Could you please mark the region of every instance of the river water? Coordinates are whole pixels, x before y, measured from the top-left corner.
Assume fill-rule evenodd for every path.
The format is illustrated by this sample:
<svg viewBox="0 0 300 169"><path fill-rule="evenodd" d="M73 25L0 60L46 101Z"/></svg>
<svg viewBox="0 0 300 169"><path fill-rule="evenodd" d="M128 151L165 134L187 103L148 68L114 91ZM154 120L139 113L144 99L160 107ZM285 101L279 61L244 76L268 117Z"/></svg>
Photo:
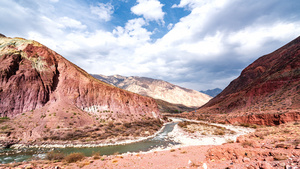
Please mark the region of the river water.
<svg viewBox="0 0 300 169"><path fill-rule="evenodd" d="M173 122L165 125L164 129L153 138L149 138L145 140L133 143L121 145L116 145L100 147L82 148L64 148L48 149L44 148L40 149L36 148L25 148L16 150L14 149L4 149L0 150L0 163L4 163L19 162L26 161L34 159L43 159L46 157L46 153L50 151L56 151L61 152L67 155L74 152L79 152L83 153L87 156L92 156L92 154L98 152L102 155L111 155L116 153L137 152L144 152L149 151L156 148L165 148L171 145L175 145L180 144L168 138L168 133L172 131L174 127L177 123Z"/></svg>

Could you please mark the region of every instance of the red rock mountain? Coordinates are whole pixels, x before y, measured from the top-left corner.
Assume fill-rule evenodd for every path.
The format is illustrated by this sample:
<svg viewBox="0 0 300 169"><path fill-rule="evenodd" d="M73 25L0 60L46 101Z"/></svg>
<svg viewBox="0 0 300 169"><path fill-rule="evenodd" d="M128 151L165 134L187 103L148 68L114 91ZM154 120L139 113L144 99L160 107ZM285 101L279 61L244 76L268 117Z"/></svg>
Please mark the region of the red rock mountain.
<svg viewBox="0 0 300 169"><path fill-rule="evenodd" d="M261 57L244 69L239 77L231 82L221 93L199 109L196 114L201 116L203 118L213 119L219 121L224 121L224 119L231 123L238 122L262 124L272 125L273 124L279 124L288 121L300 120L300 36L298 38L277 50L267 55Z"/></svg>
<svg viewBox="0 0 300 169"><path fill-rule="evenodd" d="M60 55L39 43L35 41L18 38L7 38L1 35L0 40L0 117L9 117L12 119L18 119L20 123L26 119L37 123L31 128L33 131L39 131L43 128L68 126L72 125L71 127L90 125L99 123L99 121L130 122L148 120L156 120L159 116L156 102L151 98L132 93L105 83L93 77L77 66L67 60ZM42 134L37 132L37 135Z"/></svg>
<svg viewBox="0 0 300 169"><path fill-rule="evenodd" d="M121 114L135 114L137 118L142 115L153 116L157 116L157 107L153 99L145 97L120 89L97 80L81 69L53 51L42 45L37 42L18 38L1 38L0 45L0 53L1 51L0 64L1 78L0 95L1 103L0 101L1 117L5 116L12 117L18 114L44 107L60 103L69 104L79 111L83 111L95 113L106 110L112 111ZM59 106L60 110L63 107Z"/></svg>

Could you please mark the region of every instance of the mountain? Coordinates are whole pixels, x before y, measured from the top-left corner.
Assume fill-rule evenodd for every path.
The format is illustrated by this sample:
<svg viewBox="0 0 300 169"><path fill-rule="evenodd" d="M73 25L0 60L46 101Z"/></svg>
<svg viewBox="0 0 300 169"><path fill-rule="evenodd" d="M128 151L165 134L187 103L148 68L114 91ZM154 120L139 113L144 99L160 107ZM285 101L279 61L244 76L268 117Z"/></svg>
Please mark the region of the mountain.
<svg viewBox="0 0 300 169"><path fill-rule="evenodd" d="M274 125L283 123L289 121L295 121L300 120L300 36L286 45L275 51L267 55L261 57L255 61L243 70L238 78L232 81L222 92L199 109L198 108L197 113L191 113L185 115L196 118L221 122L232 123L251 123L269 125Z"/></svg>
<svg viewBox="0 0 300 169"><path fill-rule="evenodd" d="M204 91L200 91L200 92L208 95L212 97L214 97L218 95L218 94L222 92L222 89L218 88L214 88L216 89L211 89Z"/></svg>
<svg viewBox="0 0 300 169"><path fill-rule="evenodd" d="M211 98L210 96L194 90L184 88L167 82L162 80L158 80L145 77L139 77L135 76L127 77L118 75L108 76L100 75L92 75L96 78L110 84L115 86L132 92L151 97L162 101L158 101L159 105L165 110L169 108L174 110L171 105L166 105L169 103L175 105L176 109L180 110L185 107L186 109L191 108L197 108L208 102Z"/></svg>
<svg viewBox="0 0 300 169"><path fill-rule="evenodd" d="M159 116L156 102L154 99L136 94L113 86L96 79L80 68L67 60L60 55L39 43L35 41L18 38L7 38L1 35L0 40L0 116L12 119L5 123L0 123L6 129L1 133L6 133L9 138L28 140L40 139L46 136L63 135L64 131L73 131L74 128L92 128L99 125L104 127L96 129L102 131L108 123L118 123L144 122L148 124L151 121L154 125L158 120ZM6 130L7 128L12 130Z"/></svg>

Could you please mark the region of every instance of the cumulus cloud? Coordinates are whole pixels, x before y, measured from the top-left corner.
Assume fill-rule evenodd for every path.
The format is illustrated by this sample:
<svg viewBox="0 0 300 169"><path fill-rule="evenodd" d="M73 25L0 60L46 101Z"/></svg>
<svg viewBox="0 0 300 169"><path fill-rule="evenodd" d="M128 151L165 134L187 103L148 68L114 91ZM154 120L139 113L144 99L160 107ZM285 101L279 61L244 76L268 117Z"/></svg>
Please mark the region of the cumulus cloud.
<svg viewBox="0 0 300 169"><path fill-rule="evenodd" d="M121 46L134 46L134 48L138 46L142 45L146 42L150 40L150 35L153 34L143 27L146 23L144 19L140 18L136 18L138 19L133 19L128 21L125 26L124 28L120 26L116 27L113 31L113 34L117 36L118 38L118 44Z"/></svg>
<svg viewBox="0 0 300 169"><path fill-rule="evenodd" d="M194 8L198 7L202 4L204 4L208 1L204 1L188 0L181 0L179 4L175 4L171 7L174 8L184 8L190 10L194 9Z"/></svg>
<svg viewBox="0 0 300 169"><path fill-rule="evenodd" d="M219 87L224 88L232 80L237 77L243 68L255 60L255 59L276 49L298 36L300 32L299 22L295 20L295 16L288 15L282 11L282 15L272 12L271 6L280 8L280 4L268 1L263 5L258 1L253 2L237 1L208 1L182 0L179 5L175 5L172 7L187 7L192 11L188 16L181 18L180 22L176 23L166 35L152 44L148 44L135 50L135 55L144 58L141 63L145 63L145 65L153 60L160 58L162 64L157 64L165 69L150 69L160 78L188 87L196 89L201 89ZM292 7L290 6L283 6L283 8Z"/></svg>
<svg viewBox="0 0 300 169"><path fill-rule="evenodd" d="M86 29L87 27L87 26L82 24L81 22L71 18L67 17L62 17L58 19L58 21L61 25L62 23L62 27L66 27L78 29Z"/></svg>
<svg viewBox="0 0 300 169"><path fill-rule="evenodd" d="M163 23L165 22L163 21L165 13L162 10L163 4L159 3L161 2L157 0L137 0L138 4L132 7L131 10L134 14L138 15L142 15L145 19L151 21L155 21Z"/></svg>
<svg viewBox="0 0 300 169"><path fill-rule="evenodd" d="M103 10L100 4L93 6L74 0L72 4L64 5L62 0L55 3L30 1L23 3L13 1L0 1L0 17L1 23L0 32L8 36L19 36L36 40L48 46L90 73L99 73L107 75L118 74L129 76L136 75L162 79L189 88L200 90L218 87L223 88L239 75L242 69L259 57L271 52L300 35L300 15L297 11L300 7L297 0L292 0L287 3L279 0L251 1L237 0L233 1L225 0L182 0L170 9L183 8L191 11L187 16L180 18L179 22L170 24L166 27L159 25L169 31L159 39L153 39L153 35L160 30L156 22L163 22L165 14L162 10L163 5L157 0L138 0L136 5L129 7L133 14L124 24L117 24L108 29L105 24L110 24L111 15L118 9L111 4L102 4ZM158 30L152 31L148 29L154 23ZM99 22L99 18L107 23ZM95 7L94 14L91 8Z"/></svg>
<svg viewBox="0 0 300 169"><path fill-rule="evenodd" d="M112 15L114 12L114 7L110 4L112 3L105 3L107 4L102 3L98 3L98 5L96 6L92 6L90 7L91 11L91 13L97 15L99 19L106 21L112 20L111 19Z"/></svg>

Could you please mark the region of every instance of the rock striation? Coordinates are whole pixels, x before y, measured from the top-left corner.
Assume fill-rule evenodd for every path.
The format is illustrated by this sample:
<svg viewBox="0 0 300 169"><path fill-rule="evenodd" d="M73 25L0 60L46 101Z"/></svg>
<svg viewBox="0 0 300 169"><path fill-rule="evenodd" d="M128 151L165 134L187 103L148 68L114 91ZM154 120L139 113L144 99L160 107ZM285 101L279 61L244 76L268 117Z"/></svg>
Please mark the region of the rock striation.
<svg viewBox="0 0 300 169"><path fill-rule="evenodd" d="M2 37L0 40L0 53L1 51L0 64L1 77L0 86L0 108L1 110L0 115L11 117L22 113L40 108L47 104L49 105L60 102L64 102L84 111L88 112L97 113L97 111L110 110L115 112L127 114L132 113L137 115L146 114L152 116L152 112L157 113L157 106L153 99L128 92L102 82L94 78L87 73L58 54L37 42L18 38L6 38Z"/></svg>
<svg viewBox="0 0 300 169"><path fill-rule="evenodd" d="M211 98L210 96L194 90L184 88L170 83L165 81L144 77L140 77L134 76L128 77L117 75L110 76L106 76L98 74L99 75L92 75L96 78L105 82L126 90L146 96L153 97L151 98L162 100L158 102L163 104L162 101L170 103L174 105L180 109L180 105L185 106L191 108L197 108L208 102Z"/></svg>
<svg viewBox="0 0 300 169"><path fill-rule="evenodd" d="M261 57L244 69L238 78L234 80L218 95L203 106L197 111L197 115L202 116L198 118L214 119L214 120L233 123L237 121L241 122L272 125L278 124L289 121L300 120L300 36L286 45L267 55Z"/></svg>
<svg viewBox="0 0 300 169"><path fill-rule="evenodd" d="M116 122L130 122L150 120L157 120L159 117L157 105L154 99L136 94L113 86L96 79L80 68L45 46L35 41L18 38L8 38L0 35L0 117L9 117L25 130L26 122L32 122L33 125L28 130L27 134L23 132L23 135L30 136L34 138L41 137L42 131L49 128L76 127L82 127L88 125L97 125L100 121L105 122L109 121ZM17 131L16 128L13 132Z"/></svg>

